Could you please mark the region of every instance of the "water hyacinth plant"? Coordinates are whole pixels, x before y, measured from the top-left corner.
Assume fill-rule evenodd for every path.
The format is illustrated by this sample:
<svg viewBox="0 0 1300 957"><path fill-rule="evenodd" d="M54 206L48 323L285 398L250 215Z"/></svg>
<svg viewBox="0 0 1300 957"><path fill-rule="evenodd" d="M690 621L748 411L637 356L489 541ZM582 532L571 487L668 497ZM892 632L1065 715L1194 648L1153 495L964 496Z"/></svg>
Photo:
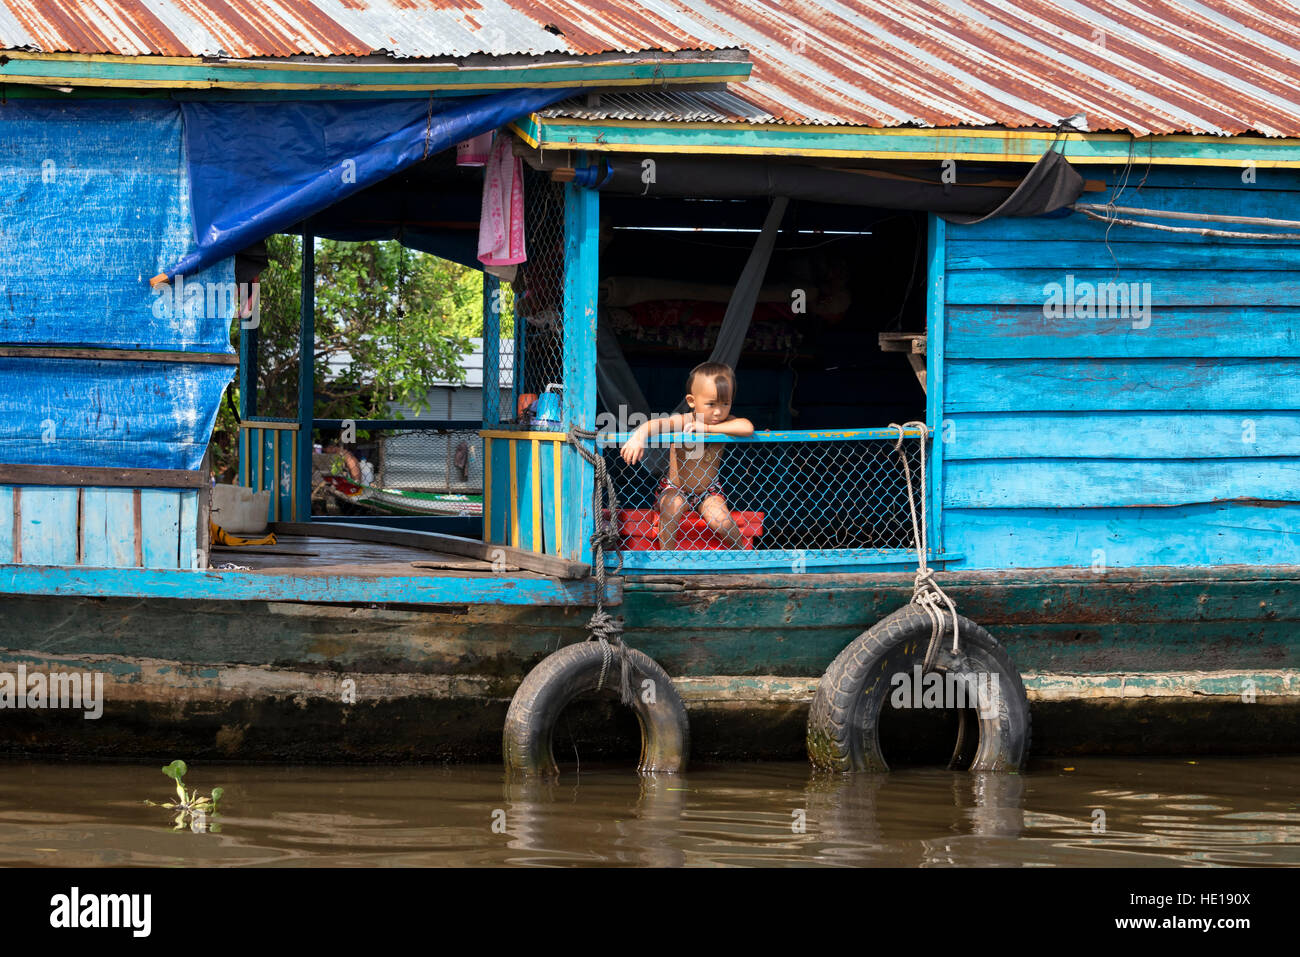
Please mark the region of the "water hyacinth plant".
<svg viewBox="0 0 1300 957"><path fill-rule="evenodd" d="M210 830L218 833L221 829L219 823L209 823L208 814L216 815L218 803L223 793L223 788L214 788L209 797L200 797L196 789L187 792L182 780L188 769L186 763L180 760L175 760L161 769L163 774L175 781L179 801L162 803L145 800L146 805L159 806L178 812L174 820L174 829L181 830L187 827L195 831Z"/></svg>

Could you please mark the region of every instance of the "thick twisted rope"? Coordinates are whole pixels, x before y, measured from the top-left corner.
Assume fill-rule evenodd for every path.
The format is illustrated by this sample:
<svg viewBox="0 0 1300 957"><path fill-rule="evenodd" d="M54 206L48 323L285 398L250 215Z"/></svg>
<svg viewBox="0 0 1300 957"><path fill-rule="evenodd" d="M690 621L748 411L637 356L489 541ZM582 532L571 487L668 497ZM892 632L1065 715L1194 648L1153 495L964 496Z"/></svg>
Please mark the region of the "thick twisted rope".
<svg viewBox="0 0 1300 957"><path fill-rule="evenodd" d="M613 653L612 644L617 648L621 674L619 691L621 703L630 706L634 703L631 675L631 664L623 638L623 620L612 616L603 609L606 584L605 550L609 548L615 555L617 562L615 572L621 573L623 566L617 516L618 504L613 482L607 471L603 456L581 443L596 441L597 433L571 425L567 431L566 441L593 467L595 474L592 496L594 531L590 539L593 556L593 573L597 582L596 609L588 623L589 640L599 641L602 648L602 666L597 689L603 688Z"/></svg>
<svg viewBox="0 0 1300 957"><path fill-rule="evenodd" d="M960 652L958 620L955 604L939 586L934 578L934 572L927 565L927 533L925 503L926 475L926 442L930 433L925 423L913 421L900 425L891 422L889 428L897 430L896 448L902 461L918 565L911 602L923 608L931 622L931 637L923 667L923 673L931 671L938 652L943 622L940 602L944 603L951 615L953 635L953 654ZM906 429L920 430L919 452L921 503L919 519L913 488L910 465L903 443Z"/></svg>

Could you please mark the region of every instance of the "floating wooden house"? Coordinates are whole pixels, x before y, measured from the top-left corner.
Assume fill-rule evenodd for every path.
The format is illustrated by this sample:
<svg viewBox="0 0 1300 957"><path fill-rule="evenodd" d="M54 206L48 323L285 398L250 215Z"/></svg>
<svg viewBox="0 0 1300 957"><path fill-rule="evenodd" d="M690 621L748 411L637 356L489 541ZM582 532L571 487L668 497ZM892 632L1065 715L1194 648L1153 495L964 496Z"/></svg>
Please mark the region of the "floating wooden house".
<svg viewBox="0 0 1300 957"><path fill-rule="evenodd" d="M60 0L42 6L0 2L0 561L7 630L0 667L105 672L104 718L31 710L8 716L7 752L336 760L497 759L505 708L524 675L550 651L584 638L597 597L623 618L627 640L666 668L690 712L697 756L799 756L809 699L827 665L852 639L910 598L917 559L900 452L925 480L926 554L946 592L1010 651L1030 696L1037 753L1289 750L1300 704L1300 66L1292 28L1258 13L1150 7L1140 16L1038 0L978 13L963 5L788 2L775 23L757 5L706 3L667 12L616 2L541 13L512 2L398 12L387 2L285 5L285 19L246 22L221 3L159 4L109 20L91 3ZM275 231L303 234L305 274L311 275L313 237L387 238L474 265L483 176L455 165L455 143L495 128L524 160L527 260L517 271L512 403L487 390L480 419L485 515L473 528L312 521L308 482L313 435L340 425L313 417L311 363L303 363L296 420L257 417L255 328L230 345L245 248ZM665 538L658 489L663 452L632 468L617 456L637 413L672 411L688 370L713 354L723 327L740 335L734 410L759 430L726 445L719 479L745 547L729 548L695 518ZM242 481L272 489L277 546L221 554L209 545L205 452L223 390L236 375L243 387ZM521 420L518 396L558 393L555 426ZM621 536L598 578L590 539L606 518ZM485 279L485 380L502 334ZM578 445L602 459L618 501L593 504L597 470ZM313 354L313 287L303 284L301 354Z"/></svg>

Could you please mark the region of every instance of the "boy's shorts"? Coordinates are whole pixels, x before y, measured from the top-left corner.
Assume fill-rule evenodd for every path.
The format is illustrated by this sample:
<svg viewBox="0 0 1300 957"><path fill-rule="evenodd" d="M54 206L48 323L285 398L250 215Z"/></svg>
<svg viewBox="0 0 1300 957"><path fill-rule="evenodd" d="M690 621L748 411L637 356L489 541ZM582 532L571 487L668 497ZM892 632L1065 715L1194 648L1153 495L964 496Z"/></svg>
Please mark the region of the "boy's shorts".
<svg viewBox="0 0 1300 957"><path fill-rule="evenodd" d="M702 492L688 490L672 484L665 476L660 483L657 497L662 497L663 491L672 490L684 497L689 509L697 511L703 500L713 495L724 496L723 490L719 483L715 482Z"/></svg>

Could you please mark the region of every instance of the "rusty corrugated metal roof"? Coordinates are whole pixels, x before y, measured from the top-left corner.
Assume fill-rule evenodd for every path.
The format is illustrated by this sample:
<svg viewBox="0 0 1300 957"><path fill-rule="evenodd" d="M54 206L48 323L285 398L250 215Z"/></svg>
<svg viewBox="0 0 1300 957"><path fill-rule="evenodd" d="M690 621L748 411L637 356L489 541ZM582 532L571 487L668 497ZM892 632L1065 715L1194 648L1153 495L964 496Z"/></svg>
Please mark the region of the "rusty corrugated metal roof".
<svg viewBox="0 0 1300 957"><path fill-rule="evenodd" d="M728 119L885 127L904 125L1042 127L1082 112L1091 130L1128 130L1140 135L1177 132L1300 136L1300 10L1281 0L891 0L350 0L0 0L0 48L133 55L264 57L388 54L395 57L429 59L462 57L744 48L756 64L749 82L732 88L752 109L701 103ZM621 116L650 118L687 108L685 103L659 100L639 114L627 103L618 103Z"/></svg>

